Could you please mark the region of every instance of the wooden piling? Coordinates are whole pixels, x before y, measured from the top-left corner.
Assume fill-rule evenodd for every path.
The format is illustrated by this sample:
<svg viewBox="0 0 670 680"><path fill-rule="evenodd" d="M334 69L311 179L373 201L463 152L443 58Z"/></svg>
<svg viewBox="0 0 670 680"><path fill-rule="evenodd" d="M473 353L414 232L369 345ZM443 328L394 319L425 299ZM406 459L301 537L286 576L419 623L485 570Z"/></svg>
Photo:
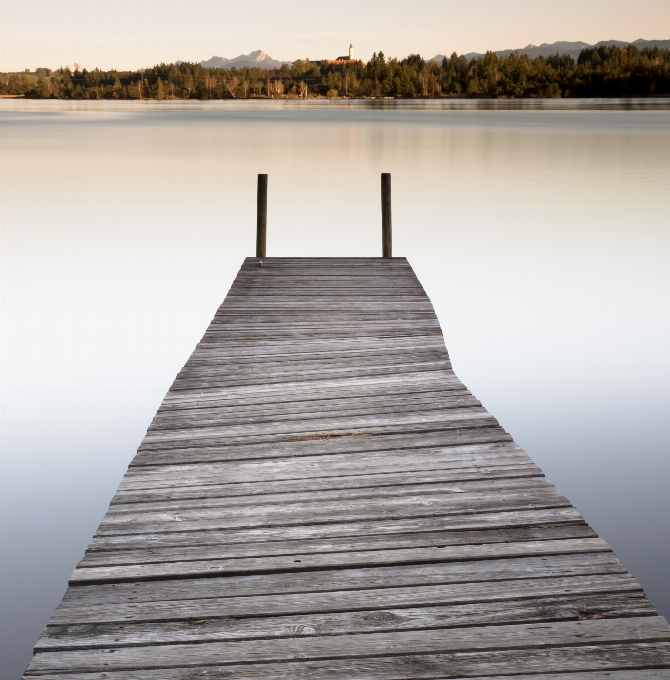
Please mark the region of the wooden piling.
<svg viewBox="0 0 670 680"><path fill-rule="evenodd" d="M383 257L388 258L392 257L392 230L391 207L391 173L381 173L381 193L382 215L382 245Z"/></svg>
<svg viewBox="0 0 670 680"><path fill-rule="evenodd" d="M266 258L266 241L267 219L267 196L268 174L258 174L257 205L257 228L256 257Z"/></svg>

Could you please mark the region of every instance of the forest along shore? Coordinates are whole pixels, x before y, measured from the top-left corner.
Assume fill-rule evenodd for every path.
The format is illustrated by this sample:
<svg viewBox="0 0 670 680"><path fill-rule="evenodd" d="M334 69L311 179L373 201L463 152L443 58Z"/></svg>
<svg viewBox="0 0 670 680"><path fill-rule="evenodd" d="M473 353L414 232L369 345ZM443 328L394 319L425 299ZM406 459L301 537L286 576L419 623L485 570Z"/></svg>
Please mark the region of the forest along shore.
<svg viewBox="0 0 670 680"><path fill-rule="evenodd" d="M104 99L204 99L381 97L390 98L428 98L451 97L473 98L670 96L670 50L656 47L640 50L632 44L627 47L603 46L583 49L577 60L566 54L533 58L515 52L507 56L498 56L492 52L469 61L464 55L453 54L439 63L411 55L403 59L387 59L382 52L375 53L369 62L335 63L320 61L299 60L278 69L246 68L207 68L195 63L161 64L139 71L110 71L62 68L55 71L40 67L34 72L0 73L0 96L15 95L41 99L50 98L90 100Z"/></svg>

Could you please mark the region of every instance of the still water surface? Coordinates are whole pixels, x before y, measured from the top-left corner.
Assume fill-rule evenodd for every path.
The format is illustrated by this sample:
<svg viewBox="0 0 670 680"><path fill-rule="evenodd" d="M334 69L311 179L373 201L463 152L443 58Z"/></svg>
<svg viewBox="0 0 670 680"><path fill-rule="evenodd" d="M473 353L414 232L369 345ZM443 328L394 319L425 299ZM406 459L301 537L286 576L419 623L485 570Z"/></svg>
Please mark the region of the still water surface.
<svg viewBox="0 0 670 680"><path fill-rule="evenodd" d="M248 103L72 103L15 101L0 102L0 205L2 225L2 342L1 595L2 680L16 680L30 659L31 649L98 524L161 399L208 324L246 255L254 254L256 173L269 172L268 255L367 256L380 254L379 173L393 173L394 254L407 256L435 305L457 374L603 537L609 541L663 615L670 616L670 362L670 102L598 102L334 104Z"/></svg>

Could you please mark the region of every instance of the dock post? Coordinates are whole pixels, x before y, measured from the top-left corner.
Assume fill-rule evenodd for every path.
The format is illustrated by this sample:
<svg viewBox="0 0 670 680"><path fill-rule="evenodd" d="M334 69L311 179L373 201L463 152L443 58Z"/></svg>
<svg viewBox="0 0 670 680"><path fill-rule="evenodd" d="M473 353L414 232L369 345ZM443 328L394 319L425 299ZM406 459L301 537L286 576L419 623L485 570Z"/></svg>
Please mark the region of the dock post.
<svg viewBox="0 0 670 680"><path fill-rule="evenodd" d="M267 196L268 174L258 174L257 205L257 228L256 257L266 258L266 239L267 217Z"/></svg>
<svg viewBox="0 0 670 680"><path fill-rule="evenodd" d="M382 214L382 245L383 257L388 258L392 257L392 231L391 208L391 173L381 173L381 192Z"/></svg>

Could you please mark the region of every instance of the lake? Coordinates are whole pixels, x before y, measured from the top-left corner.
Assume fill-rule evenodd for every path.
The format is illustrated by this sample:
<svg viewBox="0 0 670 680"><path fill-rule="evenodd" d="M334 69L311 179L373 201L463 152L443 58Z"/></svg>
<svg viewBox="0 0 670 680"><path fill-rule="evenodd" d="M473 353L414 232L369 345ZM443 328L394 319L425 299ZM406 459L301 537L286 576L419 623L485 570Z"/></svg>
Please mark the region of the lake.
<svg viewBox="0 0 670 680"><path fill-rule="evenodd" d="M670 359L670 100L318 102L68 102L0 100L0 204L2 227L2 329L1 596L2 680L17 680L30 659L33 646L62 594L164 395L222 301L244 257L255 253L256 173L269 173L268 256L381 256L380 172L393 173L393 255L407 256L435 306L456 373L614 549L663 615L670 616Z"/></svg>

